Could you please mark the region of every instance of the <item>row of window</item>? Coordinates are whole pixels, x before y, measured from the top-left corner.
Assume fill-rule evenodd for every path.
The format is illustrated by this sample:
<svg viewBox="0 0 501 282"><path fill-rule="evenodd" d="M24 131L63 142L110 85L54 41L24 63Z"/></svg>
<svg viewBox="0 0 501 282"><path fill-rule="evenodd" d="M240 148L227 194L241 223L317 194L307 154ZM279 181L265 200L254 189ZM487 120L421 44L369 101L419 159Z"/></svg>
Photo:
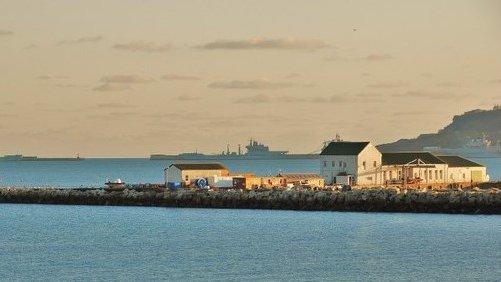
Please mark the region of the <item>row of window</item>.
<svg viewBox="0 0 501 282"><path fill-rule="evenodd" d="M339 161L338 163L338 167L342 168L346 168L347 165L346 162ZM331 162L331 167L336 167L336 162L334 161ZM328 166L328 162L326 161L324 161L324 167L327 167Z"/></svg>
<svg viewBox="0 0 501 282"><path fill-rule="evenodd" d="M340 161L338 163L338 167L342 168L346 168L347 165L346 162ZM366 161L363 161L362 165L364 170L368 169L367 168L367 166ZM335 161L331 161L331 167L336 167L336 163ZM374 161L373 163L373 167L377 167L377 161ZM328 166L328 162L326 161L324 161L324 167L326 167Z"/></svg>
<svg viewBox="0 0 501 282"><path fill-rule="evenodd" d="M423 173L424 173L423 178L429 180L437 179L438 180L442 180L444 176L443 174L443 170L424 170ZM393 175L393 171L384 171L383 174L383 179L385 180L390 179L394 179ZM402 171L398 169L397 173L397 177L398 179L402 179ZM418 172L420 173L416 172L414 174L414 178L421 178L421 171Z"/></svg>

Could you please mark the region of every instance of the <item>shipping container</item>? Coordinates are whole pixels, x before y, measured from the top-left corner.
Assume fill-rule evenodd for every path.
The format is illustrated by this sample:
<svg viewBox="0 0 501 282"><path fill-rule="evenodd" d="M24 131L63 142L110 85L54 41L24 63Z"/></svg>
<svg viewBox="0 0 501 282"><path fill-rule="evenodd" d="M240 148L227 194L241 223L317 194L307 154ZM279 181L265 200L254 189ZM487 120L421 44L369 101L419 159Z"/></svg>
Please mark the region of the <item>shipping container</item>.
<svg viewBox="0 0 501 282"><path fill-rule="evenodd" d="M172 190L176 190L181 188L182 186L180 182L168 182L167 184L167 188L171 189Z"/></svg>
<svg viewBox="0 0 501 282"><path fill-rule="evenodd" d="M225 188L232 188L233 186L233 177L231 176L219 176L215 175L215 176L208 177L208 184L210 187Z"/></svg>

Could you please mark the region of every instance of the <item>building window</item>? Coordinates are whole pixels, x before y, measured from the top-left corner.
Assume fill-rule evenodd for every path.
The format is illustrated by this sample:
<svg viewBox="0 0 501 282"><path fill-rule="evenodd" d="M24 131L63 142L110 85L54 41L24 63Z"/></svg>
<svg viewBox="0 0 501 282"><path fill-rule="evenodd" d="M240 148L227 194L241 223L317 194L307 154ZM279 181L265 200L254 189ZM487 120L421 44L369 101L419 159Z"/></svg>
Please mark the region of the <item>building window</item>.
<svg viewBox="0 0 501 282"><path fill-rule="evenodd" d="M366 163L367 162L363 161L363 169L366 170Z"/></svg>
<svg viewBox="0 0 501 282"><path fill-rule="evenodd" d="M392 179L393 179L393 172L391 171L389 171L389 178Z"/></svg>
<svg viewBox="0 0 501 282"><path fill-rule="evenodd" d="M385 170L383 173L383 179L386 180L387 180L387 173Z"/></svg>
<svg viewBox="0 0 501 282"><path fill-rule="evenodd" d="M341 161L339 161L339 167L342 167L343 162Z"/></svg>
<svg viewBox="0 0 501 282"><path fill-rule="evenodd" d="M324 167L327 167L327 161L324 161Z"/></svg>
<svg viewBox="0 0 501 282"><path fill-rule="evenodd" d="M438 170L435 170L435 179L438 179Z"/></svg>
<svg viewBox="0 0 501 282"><path fill-rule="evenodd" d="M462 174L464 180L466 178L465 175L465 173Z"/></svg>
<svg viewBox="0 0 501 282"><path fill-rule="evenodd" d="M373 163L373 167L377 167L377 161L374 161Z"/></svg>
<svg viewBox="0 0 501 282"><path fill-rule="evenodd" d="M439 171L440 175L440 179L443 179L443 171L441 170Z"/></svg>
<svg viewBox="0 0 501 282"><path fill-rule="evenodd" d="M345 168L346 168L347 165L345 161L343 164L344 169Z"/></svg>
<svg viewBox="0 0 501 282"><path fill-rule="evenodd" d="M187 181L189 181L189 176L187 174L185 177L186 182Z"/></svg>

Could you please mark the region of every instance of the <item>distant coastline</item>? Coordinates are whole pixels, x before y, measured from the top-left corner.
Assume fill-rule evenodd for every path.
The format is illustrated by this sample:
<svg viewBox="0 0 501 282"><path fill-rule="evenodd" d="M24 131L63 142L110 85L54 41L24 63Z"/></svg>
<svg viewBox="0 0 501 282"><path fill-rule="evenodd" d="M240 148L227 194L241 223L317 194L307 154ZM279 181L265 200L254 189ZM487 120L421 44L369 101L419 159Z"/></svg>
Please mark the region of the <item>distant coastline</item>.
<svg viewBox="0 0 501 282"><path fill-rule="evenodd" d="M16 154L14 155L8 155L0 156L0 161L79 161L86 160L77 155L76 157L47 157L29 156L25 156L20 154Z"/></svg>

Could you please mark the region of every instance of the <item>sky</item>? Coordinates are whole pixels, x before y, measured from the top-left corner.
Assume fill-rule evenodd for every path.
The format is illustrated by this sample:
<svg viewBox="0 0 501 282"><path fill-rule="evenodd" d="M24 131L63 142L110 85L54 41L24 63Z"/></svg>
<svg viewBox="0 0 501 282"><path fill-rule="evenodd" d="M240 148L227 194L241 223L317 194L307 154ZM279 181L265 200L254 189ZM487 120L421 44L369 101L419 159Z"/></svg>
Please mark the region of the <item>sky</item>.
<svg viewBox="0 0 501 282"><path fill-rule="evenodd" d="M501 1L465 0L379 1L218 1L110 0L104 1L0 0L0 154L21 153L25 155L103 157L145 157L154 153L204 152L215 153L247 143L251 137L268 144L274 149L303 153L315 152L338 132L344 140L369 140L376 144L414 137L422 133L435 132L449 123L453 116L475 108L488 109L501 101Z"/></svg>

